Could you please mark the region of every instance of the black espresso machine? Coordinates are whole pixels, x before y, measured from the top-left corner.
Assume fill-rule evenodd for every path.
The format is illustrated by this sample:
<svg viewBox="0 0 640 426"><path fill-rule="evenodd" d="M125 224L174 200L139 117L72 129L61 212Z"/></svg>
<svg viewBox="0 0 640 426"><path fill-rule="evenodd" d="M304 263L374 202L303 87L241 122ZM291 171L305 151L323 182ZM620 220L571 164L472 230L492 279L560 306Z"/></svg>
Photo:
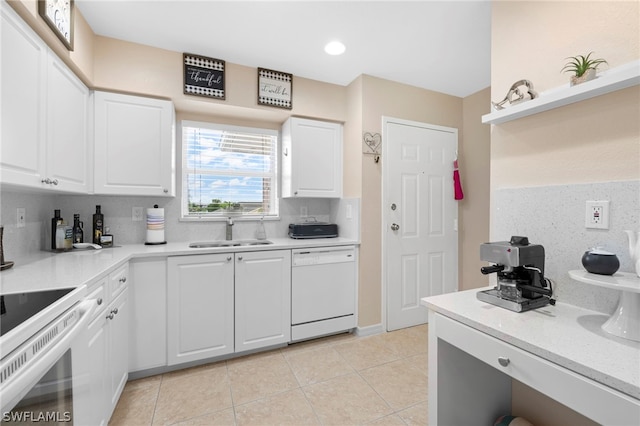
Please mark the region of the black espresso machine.
<svg viewBox="0 0 640 426"><path fill-rule="evenodd" d="M494 265L482 267L481 272L485 274L497 273L497 285L492 289L478 292L476 296L479 300L517 312L522 312L542 307L548 304L555 305L555 300L551 297L553 293L550 280L544 278L545 254L544 247L540 245L530 244L527 237L514 236L508 241L483 243L480 247L480 259L489 262Z"/></svg>

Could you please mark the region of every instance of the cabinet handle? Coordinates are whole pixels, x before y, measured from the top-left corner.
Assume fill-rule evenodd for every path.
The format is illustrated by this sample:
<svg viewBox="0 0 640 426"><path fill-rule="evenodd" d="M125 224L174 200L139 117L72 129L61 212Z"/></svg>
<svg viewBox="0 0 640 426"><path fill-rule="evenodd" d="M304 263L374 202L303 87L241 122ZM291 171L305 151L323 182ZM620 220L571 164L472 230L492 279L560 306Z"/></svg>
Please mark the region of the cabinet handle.
<svg viewBox="0 0 640 426"><path fill-rule="evenodd" d="M42 179L41 182L46 184L50 184L51 182L52 181L48 178L44 178L46 179Z"/></svg>
<svg viewBox="0 0 640 426"><path fill-rule="evenodd" d="M168 189L164 188L166 189L163 189L163 191L165 194L169 192Z"/></svg>
<svg viewBox="0 0 640 426"><path fill-rule="evenodd" d="M126 277L122 277L118 280L122 283L124 283L128 280L127 279Z"/></svg>
<svg viewBox="0 0 640 426"><path fill-rule="evenodd" d="M54 179L50 182L54 185L58 185L58 180L56 179Z"/></svg>
<svg viewBox="0 0 640 426"><path fill-rule="evenodd" d="M238 256L237 260L238 258L238 261L242 261L243 259L243 257L242 256Z"/></svg>
<svg viewBox="0 0 640 426"><path fill-rule="evenodd" d="M97 301L97 305L99 306L103 303L103 299L102 298L98 298Z"/></svg>
<svg viewBox="0 0 640 426"><path fill-rule="evenodd" d="M118 308L114 308L111 312L114 314L118 314Z"/></svg>
<svg viewBox="0 0 640 426"><path fill-rule="evenodd" d="M506 367L509 365L510 361L510 359L506 357L498 357L498 361L501 366Z"/></svg>
<svg viewBox="0 0 640 426"><path fill-rule="evenodd" d="M115 314L111 313L105 317L107 318L105 319L113 320L114 316L114 315Z"/></svg>
<svg viewBox="0 0 640 426"><path fill-rule="evenodd" d="M231 261L232 259L231 255L230 257L229 255L227 258L227 261Z"/></svg>

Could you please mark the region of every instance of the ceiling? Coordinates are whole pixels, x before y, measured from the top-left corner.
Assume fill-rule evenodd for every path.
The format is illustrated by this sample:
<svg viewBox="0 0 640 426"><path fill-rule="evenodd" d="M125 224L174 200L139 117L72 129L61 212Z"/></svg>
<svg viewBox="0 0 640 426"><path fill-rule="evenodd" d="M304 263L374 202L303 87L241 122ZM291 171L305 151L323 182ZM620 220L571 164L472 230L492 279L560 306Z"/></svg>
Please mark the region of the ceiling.
<svg viewBox="0 0 640 426"><path fill-rule="evenodd" d="M75 4L96 34L165 49L202 55L250 67L262 67L292 74L296 76L346 86L361 74L365 74L460 97L464 97L490 86L490 38L491 0L460 1L456 0L440 1L267 1L171 0L139 1L105 0L75 0ZM337 38L346 45L346 52L340 56L329 56L324 51L324 45Z"/></svg>

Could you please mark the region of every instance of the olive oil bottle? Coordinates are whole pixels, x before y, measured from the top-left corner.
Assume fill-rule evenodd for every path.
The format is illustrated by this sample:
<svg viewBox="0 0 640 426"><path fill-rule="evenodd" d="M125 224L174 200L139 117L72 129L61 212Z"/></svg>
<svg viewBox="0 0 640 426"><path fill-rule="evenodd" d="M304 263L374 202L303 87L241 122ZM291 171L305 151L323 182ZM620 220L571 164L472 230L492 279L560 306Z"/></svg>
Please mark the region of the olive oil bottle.
<svg viewBox="0 0 640 426"><path fill-rule="evenodd" d="M93 243L100 245L101 243L101 237L103 233L104 222L104 218L101 212L101 206L96 204L96 213L93 214Z"/></svg>

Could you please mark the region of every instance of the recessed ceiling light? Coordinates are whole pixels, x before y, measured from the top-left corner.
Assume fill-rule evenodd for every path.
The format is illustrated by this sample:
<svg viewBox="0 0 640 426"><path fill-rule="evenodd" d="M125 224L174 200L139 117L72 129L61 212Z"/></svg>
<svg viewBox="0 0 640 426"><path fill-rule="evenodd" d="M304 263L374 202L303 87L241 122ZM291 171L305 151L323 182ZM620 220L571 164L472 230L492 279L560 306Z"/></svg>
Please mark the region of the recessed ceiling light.
<svg viewBox="0 0 640 426"><path fill-rule="evenodd" d="M340 55L344 53L346 49L345 45L342 43L338 41L332 41L326 45L324 49L327 54L334 55Z"/></svg>

